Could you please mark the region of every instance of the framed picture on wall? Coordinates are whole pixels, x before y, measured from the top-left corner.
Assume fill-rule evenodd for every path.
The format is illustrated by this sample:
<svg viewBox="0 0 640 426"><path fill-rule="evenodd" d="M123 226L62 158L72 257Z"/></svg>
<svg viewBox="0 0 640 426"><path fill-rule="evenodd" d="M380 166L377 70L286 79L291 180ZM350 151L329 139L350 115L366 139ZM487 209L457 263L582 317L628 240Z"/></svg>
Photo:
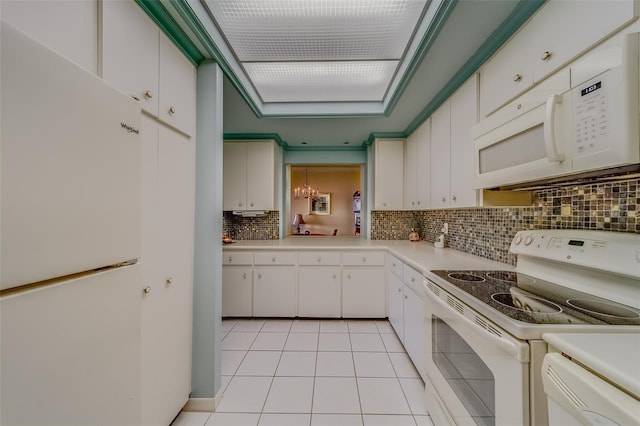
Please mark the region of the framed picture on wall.
<svg viewBox="0 0 640 426"><path fill-rule="evenodd" d="M309 214L314 215L330 215L330 193L319 193L316 198L309 198L308 204L309 208Z"/></svg>

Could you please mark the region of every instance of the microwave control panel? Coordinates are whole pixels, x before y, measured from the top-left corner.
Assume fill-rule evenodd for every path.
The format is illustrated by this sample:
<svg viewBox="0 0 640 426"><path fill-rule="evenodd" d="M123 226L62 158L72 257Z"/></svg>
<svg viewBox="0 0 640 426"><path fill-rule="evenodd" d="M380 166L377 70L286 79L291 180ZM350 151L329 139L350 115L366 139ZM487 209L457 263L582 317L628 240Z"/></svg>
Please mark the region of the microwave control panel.
<svg viewBox="0 0 640 426"><path fill-rule="evenodd" d="M576 156L589 154L607 149L609 129L608 86L609 82L605 79L606 73L574 89L573 94L575 133L575 151Z"/></svg>

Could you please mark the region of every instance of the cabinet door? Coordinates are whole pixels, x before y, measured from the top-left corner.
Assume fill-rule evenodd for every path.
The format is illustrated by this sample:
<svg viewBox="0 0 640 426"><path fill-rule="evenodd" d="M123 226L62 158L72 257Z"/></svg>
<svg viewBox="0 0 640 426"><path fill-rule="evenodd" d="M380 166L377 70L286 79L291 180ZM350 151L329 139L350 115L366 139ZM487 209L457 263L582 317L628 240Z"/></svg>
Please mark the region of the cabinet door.
<svg viewBox="0 0 640 426"><path fill-rule="evenodd" d="M390 272L388 274L388 317L391 324L400 340L404 342L404 310L403 306L404 302L403 291L403 283L394 273Z"/></svg>
<svg viewBox="0 0 640 426"><path fill-rule="evenodd" d="M371 268L367 269L355 268L347 268L343 270L342 289L342 300L343 310L342 315L346 318L381 318L385 317L386 305L385 274L383 268Z"/></svg>
<svg viewBox="0 0 640 426"><path fill-rule="evenodd" d="M425 209L429 207L430 197L430 159L429 161L430 152L431 118L429 118L417 129L416 152L415 158L416 160L416 197L418 209Z"/></svg>
<svg viewBox="0 0 640 426"><path fill-rule="evenodd" d="M155 210L142 220L153 220L156 225L152 242L157 245L156 257L141 261L150 263L154 271L144 283L151 290L144 296L142 314L142 424L169 424L188 400L191 387L191 356L193 277L192 273L193 251L195 151L192 140L164 126L158 126L157 183L157 202Z"/></svg>
<svg viewBox="0 0 640 426"><path fill-rule="evenodd" d="M247 142L246 157L246 209L251 210L272 210L275 208L274 201L275 177L274 172L275 158L275 148L273 142L264 142Z"/></svg>
<svg viewBox="0 0 640 426"><path fill-rule="evenodd" d="M405 145L404 170L404 206L405 210L414 210L418 208L417 203L417 190L416 186L417 178L417 158L418 128L407 138Z"/></svg>
<svg viewBox="0 0 640 426"><path fill-rule="evenodd" d="M374 141L375 156L374 189L374 209L379 210L399 210L403 209L404 187L404 140L400 139L392 140L381 140Z"/></svg>
<svg viewBox="0 0 640 426"><path fill-rule="evenodd" d="M252 311L253 288L252 281L252 267L224 266L222 272L222 316L252 316Z"/></svg>
<svg viewBox="0 0 640 426"><path fill-rule="evenodd" d="M341 313L341 287L340 283L341 275L339 267L300 267L298 274L298 316L305 317L340 317Z"/></svg>
<svg viewBox="0 0 640 426"><path fill-rule="evenodd" d="M633 20L636 16L637 1L629 0L619 0L606 2L590 1L584 2L550 1L539 11L523 31L522 37L527 37L533 39L533 48L530 53L533 66L533 76L534 82L540 81L587 49L593 46L617 30ZM572 26L571 31L567 31L567 24L570 20L580 24Z"/></svg>
<svg viewBox="0 0 640 426"><path fill-rule="evenodd" d="M224 176L223 181L223 210L239 210L246 209L246 188L247 184L246 143L240 142L225 142L223 150L223 172Z"/></svg>
<svg viewBox="0 0 640 426"><path fill-rule="evenodd" d="M190 136L194 133L195 123L195 68L189 61L164 34L160 34L159 73L159 119Z"/></svg>
<svg viewBox="0 0 640 426"><path fill-rule="evenodd" d="M474 143L471 137L471 129L477 122L477 77L474 75L454 93L451 99L451 123L455 123L451 128L451 140L450 153L451 157L450 168L450 207L467 207L477 205L476 194L474 187Z"/></svg>
<svg viewBox="0 0 640 426"><path fill-rule="evenodd" d="M158 75L159 53L159 29L144 12L133 0L124 1L102 1L102 77L124 92L140 100L142 108L154 116L158 116L158 94L159 82Z"/></svg>
<svg viewBox="0 0 640 426"><path fill-rule="evenodd" d="M40 43L46 46L86 69L94 74L98 74L97 62L98 54L98 2L94 0L76 1L27 1L16 0L12 1L2 1L2 19Z"/></svg>
<svg viewBox="0 0 640 426"><path fill-rule="evenodd" d="M267 317L294 317L296 314L296 272L294 267L256 267L254 271L253 284L254 282L253 303L253 315Z"/></svg>
<svg viewBox="0 0 640 426"><path fill-rule="evenodd" d="M425 379L426 375L424 369L424 359L426 347L426 343L425 339L426 333L426 323L423 300L416 295L408 286L404 286L404 339L403 341L406 351L422 378Z"/></svg>
<svg viewBox="0 0 640 426"><path fill-rule="evenodd" d="M451 129L450 104L450 100L447 100L442 106L435 111L431 117L431 143L430 164L429 162L431 189L430 208L441 208L449 205L450 162L450 133Z"/></svg>

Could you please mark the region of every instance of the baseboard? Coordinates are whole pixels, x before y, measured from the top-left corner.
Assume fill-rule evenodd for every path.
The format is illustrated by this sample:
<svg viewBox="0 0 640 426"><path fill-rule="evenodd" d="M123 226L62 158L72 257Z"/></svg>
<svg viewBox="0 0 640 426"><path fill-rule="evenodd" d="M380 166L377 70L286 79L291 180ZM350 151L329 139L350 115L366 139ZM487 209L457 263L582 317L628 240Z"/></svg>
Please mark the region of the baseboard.
<svg viewBox="0 0 640 426"><path fill-rule="evenodd" d="M189 398L189 399L181 411L194 412L215 412L222 399L223 393L222 388L214 398Z"/></svg>

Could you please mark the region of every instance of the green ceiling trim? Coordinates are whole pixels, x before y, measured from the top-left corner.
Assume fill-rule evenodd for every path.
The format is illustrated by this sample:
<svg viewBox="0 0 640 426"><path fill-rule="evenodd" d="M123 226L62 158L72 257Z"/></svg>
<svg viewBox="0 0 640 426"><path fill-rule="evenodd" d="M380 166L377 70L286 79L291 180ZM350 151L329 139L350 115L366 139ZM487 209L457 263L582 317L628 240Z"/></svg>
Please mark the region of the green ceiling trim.
<svg viewBox="0 0 640 426"><path fill-rule="evenodd" d="M414 119L407 127L404 132L407 136L415 130L430 116L463 84L510 38L547 0L521 0L508 17L503 22L498 29L493 32L474 54L443 87L430 102Z"/></svg>
<svg viewBox="0 0 640 426"><path fill-rule="evenodd" d="M281 138L279 134L275 133L224 133L222 138L226 141L227 140L274 140L277 144L285 149L290 149L287 143Z"/></svg>
<svg viewBox="0 0 640 426"><path fill-rule="evenodd" d="M134 0L167 36L189 60L196 67L205 59L203 55L162 4L160 1L154 0Z"/></svg>
<svg viewBox="0 0 640 426"><path fill-rule="evenodd" d="M399 84L395 92L385 108L384 115L389 116L404 92L421 63L433 44L457 4L458 0L443 0L435 14L415 53L408 66L406 71Z"/></svg>

